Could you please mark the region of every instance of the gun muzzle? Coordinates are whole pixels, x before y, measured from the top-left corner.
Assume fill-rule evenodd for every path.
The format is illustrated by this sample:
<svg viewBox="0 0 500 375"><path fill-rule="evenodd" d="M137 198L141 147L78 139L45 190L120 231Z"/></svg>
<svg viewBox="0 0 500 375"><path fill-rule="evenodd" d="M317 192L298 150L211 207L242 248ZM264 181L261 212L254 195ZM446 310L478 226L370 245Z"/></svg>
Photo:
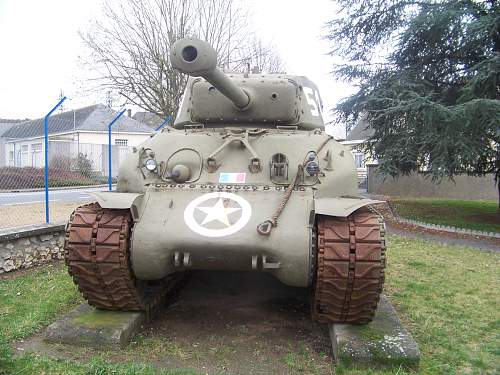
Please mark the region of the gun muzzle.
<svg viewBox="0 0 500 375"><path fill-rule="evenodd" d="M248 109L250 102L250 98L247 92L238 86L217 67L217 54L213 47L207 42L194 38L185 38L176 41L171 47L170 58L172 67L186 74L197 77L200 76L204 78L209 82L230 100L231 100L238 109L243 110Z"/></svg>

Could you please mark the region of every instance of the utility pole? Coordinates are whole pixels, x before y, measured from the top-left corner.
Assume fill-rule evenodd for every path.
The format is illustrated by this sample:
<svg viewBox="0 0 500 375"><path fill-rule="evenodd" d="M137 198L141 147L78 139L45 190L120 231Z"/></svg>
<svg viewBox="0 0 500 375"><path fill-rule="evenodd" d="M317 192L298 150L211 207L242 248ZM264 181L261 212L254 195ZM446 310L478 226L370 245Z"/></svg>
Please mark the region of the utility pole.
<svg viewBox="0 0 500 375"><path fill-rule="evenodd" d="M106 105L107 107L112 108L113 104L113 99L111 93L112 92L108 90L106 94Z"/></svg>
<svg viewBox="0 0 500 375"><path fill-rule="evenodd" d="M61 88L60 93L59 98L58 98L61 103L63 98L65 98L65 96L63 91ZM62 112L65 110L64 107L64 106L65 105L61 104L59 108L59 111Z"/></svg>

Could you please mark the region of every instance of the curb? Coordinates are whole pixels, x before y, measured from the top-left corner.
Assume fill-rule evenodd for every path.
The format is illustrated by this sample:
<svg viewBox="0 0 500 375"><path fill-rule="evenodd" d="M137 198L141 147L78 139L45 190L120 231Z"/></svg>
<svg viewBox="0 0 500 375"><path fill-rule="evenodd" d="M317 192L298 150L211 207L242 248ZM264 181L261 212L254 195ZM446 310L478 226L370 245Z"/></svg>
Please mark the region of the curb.
<svg viewBox="0 0 500 375"><path fill-rule="evenodd" d="M34 225L8 228L0 230L0 242L9 241L22 238L29 237L36 235L40 235L63 231L64 231L66 226L66 222L57 222L57 223Z"/></svg>
<svg viewBox="0 0 500 375"><path fill-rule="evenodd" d="M487 237L494 238L500 238L500 233L474 230L469 229L459 228L452 226L439 225L435 224L431 224L410 219L404 219L397 216L394 216L397 222L401 223L412 224L424 228L433 230L437 230L452 233L465 234L475 236Z"/></svg>
<svg viewBox="0 0 500 375"><path fill-rule="evenodd" d="M500 238L500 233L495 232L481 231L469 229L459 228L458 227L441 225L428 223L416 220L410 219L401 218L396 212L393 208L389 200L386 200L387 206L396 222L401 223L411 224L422 228L441 231L449 233L464 234L472 236L476 236L490 238Z"/></svg>

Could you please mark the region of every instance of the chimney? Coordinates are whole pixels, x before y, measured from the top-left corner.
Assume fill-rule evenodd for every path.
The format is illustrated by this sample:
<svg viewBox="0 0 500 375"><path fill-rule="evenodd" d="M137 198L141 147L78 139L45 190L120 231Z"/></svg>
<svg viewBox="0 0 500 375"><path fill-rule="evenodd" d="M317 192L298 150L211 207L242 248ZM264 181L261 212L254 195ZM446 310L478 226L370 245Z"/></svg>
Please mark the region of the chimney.
<svg viewBox="0 0 500 375"><path fill-rule="evenodd" d="M127 109L127 113L128 117L132 117L132 114L131 109Z"/></svg>

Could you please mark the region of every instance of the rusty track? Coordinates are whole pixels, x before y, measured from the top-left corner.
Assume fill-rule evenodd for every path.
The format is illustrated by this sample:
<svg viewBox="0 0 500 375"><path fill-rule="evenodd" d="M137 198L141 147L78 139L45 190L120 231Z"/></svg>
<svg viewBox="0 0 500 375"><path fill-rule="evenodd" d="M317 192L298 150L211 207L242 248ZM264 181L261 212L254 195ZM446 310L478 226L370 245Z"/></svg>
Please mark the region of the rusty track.
<svg viewBox="0 0 500 375"><path fill-rule="evenodd" d="M385 254L385 231L383 222L379 215L365 208L357 211L346 218L320 216L317 225L317 269L312 312L313 318L319 322L362 324L370 322L374 315L384 282Z"/></svg>
<svg viewBox="0 0 500 375"><path fill-rule="evenodd" d="M183 275L174 275L160 281L150 282L141 281L136 279L130 266L129 251L132 220L129 210L117 209L103 209L96 203L79 207L73 213L66 229L65 248L65 259L69 272L78 288L90 305L101 309L114 310L145 311L148 315L156 309L164 300L165 296L180 284Z"/></svg>

